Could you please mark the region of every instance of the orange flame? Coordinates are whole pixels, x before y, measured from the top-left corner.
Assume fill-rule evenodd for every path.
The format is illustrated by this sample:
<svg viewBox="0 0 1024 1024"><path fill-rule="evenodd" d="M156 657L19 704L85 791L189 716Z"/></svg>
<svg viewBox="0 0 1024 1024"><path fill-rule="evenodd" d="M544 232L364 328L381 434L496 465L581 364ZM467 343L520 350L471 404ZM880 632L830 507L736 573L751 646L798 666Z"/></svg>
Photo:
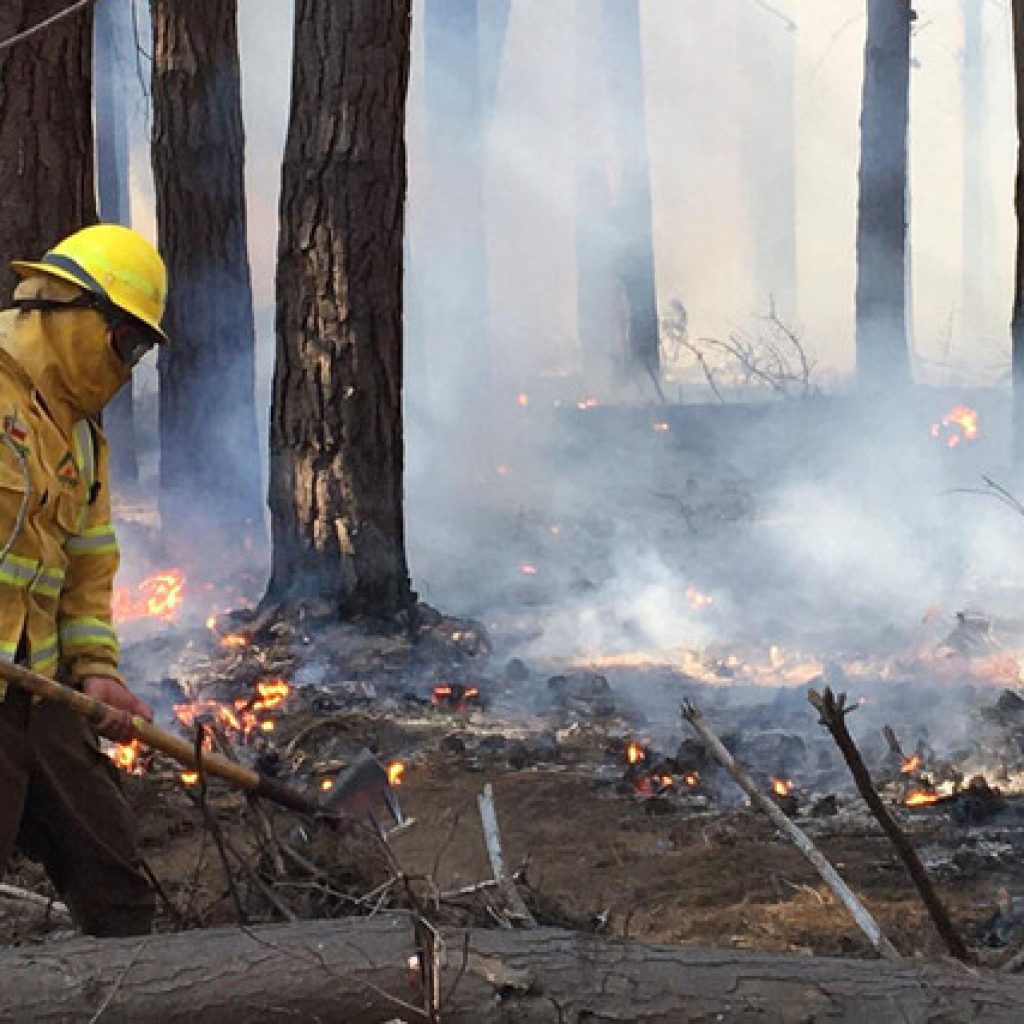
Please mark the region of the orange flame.
<svg viewBox="0 0 1024 1024"><path fill-rule="evenodd" d="M626 755L627 761L631 764L637 764L646 758L642 747L634 741L630 741L627 746L626 751Z"/></svg>
<svg viewBox="0 0 1024 1024"><path fill-rule="evenodd" d="M400 761L392 761L387 766L388 783L392 786L397 786L401 785L406 771L406 764Z"/></svg>
<svg viewBox="0 0 1024 1024"><path fill-rule="evenodd" d="M903 758L900 769L901 773L908 774L916 772L922 766L922 759L920 755L916 753Z"/></svg>
<svg viewBox="0 0 1024 1024"><path fill-rule="evenodd" d="M333 787L334 783L333 779L329 778L323 778L320 783L320 789L325 792L330 791Z"/></svg>
<svg viewBox="0 0 1024 1024"><path fill-rule="evenodd" d="M278 707L286 700L291 691L291 686L284 680L258 681L256 686L259 697L249 706L254 711L265 710Z"/></svg>
<svg viewBox="0 0 1024 1024"><path fill-rule="evenodd" d="M175 618L182 606L184 598L185 575L180 569L170 569L150 576L141 581L134 589L127 587L115 587L113 597L113 614L115 619L121 622L144 618L157 618L169 621Z"/></svg>
<svg viewBox="0 0 1024 1024"><path fill-rule="evenodd" d="M714 599L709 595L702 592L694 586L691 586L686 589L685 595L692 608L698 611L712 604Z"/></svg>
<svg viewBox="0 0 1024 1024"><path fill-rule="evenodd" d="M963 405L956 405L938 422L931 425L930 432L932 437L941 440L950 448L956 447L963 441L976 441L980 435L979 426L979 416L978 411Z"/></svg>
<svg viewBox="0 0 1024 1024"><path fill-rule="evenodd" d="M691 789L696 788L699 784L700 780L698 772L694 771L686 774L684 777L684 781L686 786Z"/></svg>
<svg viewBox="0 0 1024 1024"><path fill-rule="evenodd" d="M193 786L198 782L199 778L198 772L188 771L184 771L178 774L182 783L187 786Z"/></svg>
<svg viewBox="0 0 1024 1024"><path fill-rule="evenodd" d="M793 782L789 780L785 780L771 777L771 786L773 794L779 797L784 797L789 795L793 787Z"/></svg>
<svg viewBox="0 0 1024 1024"><path fill-rule="evenodd" d="M250 643L249 639L245 634L229 633L220 637L220 645L226 647L245 647Z"/></svg>
<svg viewBox="0 0 1024 1024"><path fill-rule="evenodd" d="M940 798L938 793L930 790L912 790L906 797L904 801L905 805L909 807L928 805L937 803Z"/></svg>
<svg viewBox="0 0 1024 1024"><path fill-rule="evenodd" d="M139 740L133 740L126 744L116 743L112 758L115 764L119 769L131 773L139 769L139 758L141 751Z"/></svg>

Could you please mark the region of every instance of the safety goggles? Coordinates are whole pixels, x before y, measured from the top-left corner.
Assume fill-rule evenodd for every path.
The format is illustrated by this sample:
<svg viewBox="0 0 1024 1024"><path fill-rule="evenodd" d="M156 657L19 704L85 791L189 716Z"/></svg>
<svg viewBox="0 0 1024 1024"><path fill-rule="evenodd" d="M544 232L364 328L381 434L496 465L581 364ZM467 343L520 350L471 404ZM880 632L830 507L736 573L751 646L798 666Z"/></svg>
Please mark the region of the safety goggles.
<svg viewBox="0 0 1024 1024"><path fill-rule="evenodd" d="M85 309L94 309L102 314L110 332L111 344L118 358L129 368L134 368L149 351L155 346L157 339L153 331L103 299L88 292L72 300L63 302L38 298L15 300L13 306L24 312L61 312Z"/></svg>

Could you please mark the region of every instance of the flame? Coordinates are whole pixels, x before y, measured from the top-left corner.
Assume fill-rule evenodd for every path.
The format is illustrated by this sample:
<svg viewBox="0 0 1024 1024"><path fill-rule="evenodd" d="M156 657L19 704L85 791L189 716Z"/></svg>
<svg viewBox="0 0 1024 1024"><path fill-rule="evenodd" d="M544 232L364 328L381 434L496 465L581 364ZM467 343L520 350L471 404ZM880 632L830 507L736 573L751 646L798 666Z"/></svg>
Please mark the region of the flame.
<svg viewBox="0 0 1024 1024"><path fill-rule="evenodd" d="M401 785L406 771L406 766L404 762L398 761L392 761L387 766L388 783L392 786L397 786Z"/></svg>
<svg viewBox="0 0 1024 1024"><path fill-rule="evenodd" d="M698 611L712 604L714 599L709 595L702 592L694 586L689 586L685 592L685 596L693 609Z"/></svg>
<svg viewBox="0 0 1024 1024"><path fill-rule="evenodd" d="M122 622L144 618L158 618L167 621L173 620L180 610L184 599L185 576L181 569L170 569L151 575L140 582L134 589L127 587L115 587L113 597L113 615L116 620Z"/></svg>
<svg viewBox="0 0 1024 1024"><path fill-rule="evenodd" d="M904 804L909 807L927 805L935 804L940 798L939 794L930 790L919 790L912 790L904 800Z"/></svg>
<svg viewBox="0 0 1024 1024"><path fill-rule="evenodd" d="M792 789L794 784L791 780L785 780L771 777L771 785L772 791L775 796L782 797L788 796Z"/></svg>
<svg viewBox="0 0 1024 1024"><path fill-rule="evenodd" d="M126 744L116 744L112 757L113 762L119 769L131 773L139 770L139 759L141 751L141 746L139 740L133 740Z"/></svg>
<svg viewBox="0 0 1024 1024"><path fill-rule="evenodd" d="M653 423L653 430L656 432L667 432L671 429L669 423L662 421Z"/></svg>
<svg viewBox="0 0 1024 1024"><path fill-rule="evenodd" d="M320 783L320 789L325 792L330 791L333 787L334 783L333 779L329 778L323 778Z"/></svg>
<svg viewBox="0 0 1024 1024"><path fill-rule="evenodd" d="M261 681L256 683L258 698L248 706L253 711L266 710L280 706L287 698L291 691L291 687L285 680L273 680L269 681Z"/></svg>
<svg viewBox="0 0 1024 1024"><path fill-rule="evenodd" d="M978 411L964 405L956 405L945 414L939 422L933 423L930 429L930 433L933 438L943 441L948 448L954 448L964 441L975 441L980 437L979 424L979 416Z"/></svg>
<svg viewBox="0 0 1024 1024"><path fill-rule="evenodd" d="M193 786L198 782L199 778L198 772L188 771L184 771L178 774L182 783L187 786Z"/></svg>
<svg viewBox="0 0 1024 1024"><path fill-rule="evenodd" d="M628 763L633 764L639 763L645 759L645 755L642 746L634 741L630 741L627 745L626 750L626 756Z"/></svg>
<svg viewBox="0 0 1024 1024"><path fill-rule="evenodd" d="M697 787L699 785L700 781L699 773L695 771L688 773L684 776L684 782L687 787L692 789Z"/></svg>
<svg viewBox="0 0 1024 1024"><path fill-rule="evenodd" d="M173 712L179 723L190 729L200 717L210 718L236 740L244 742L257 730L266 733L275 731L275 722L260 717L260 713L279 708L292 692L292 687L285 680L263 680L256 683L256 694L251 697L239 697L231 704L209 699L174 705Z"/></svg>
<svg viewBox="0 0 1024 1024"><path fill-rule="evenodd" d="M237 647L239 648L247 646L250 642L248 637L243 634L229 633L220 637L220 645L226 647Z"/></svg>
<svg viewBox="0 0 1024 1024"><path fill-rule="evenodd" d="M916 753L903 758L900 769L901 773L908 774L916 772L922 766L922 759L920 755Z"/></svg>

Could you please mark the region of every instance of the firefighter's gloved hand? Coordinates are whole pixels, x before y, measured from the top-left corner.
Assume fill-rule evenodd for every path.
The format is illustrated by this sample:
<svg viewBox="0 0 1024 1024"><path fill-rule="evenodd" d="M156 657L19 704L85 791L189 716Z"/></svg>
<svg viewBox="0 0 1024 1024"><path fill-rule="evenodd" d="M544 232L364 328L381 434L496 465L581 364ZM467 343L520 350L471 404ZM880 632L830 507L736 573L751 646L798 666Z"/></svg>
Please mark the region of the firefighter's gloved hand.
<svg viewBox="0 0 1024 1024"><path fill-rule="evenodd" d="M132 717L137 715L150 722L153 720L153 712L150 707L116 679L102 676L87 676L82 681L82 690L86 695L109 705L118 710L107 715L95 728L103 736L116 742L128 742L132 737Z"/></svg>

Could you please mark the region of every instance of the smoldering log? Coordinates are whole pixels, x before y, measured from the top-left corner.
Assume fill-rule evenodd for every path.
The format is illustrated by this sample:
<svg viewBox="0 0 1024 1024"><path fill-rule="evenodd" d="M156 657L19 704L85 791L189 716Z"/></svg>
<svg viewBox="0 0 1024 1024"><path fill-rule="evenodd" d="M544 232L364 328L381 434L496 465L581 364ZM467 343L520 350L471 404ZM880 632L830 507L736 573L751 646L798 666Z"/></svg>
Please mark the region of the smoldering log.
<svg viewBox="0 0 1024 1024"><path fill-rule="evenodd" d="M1024 1014L1024 981L950 964L832 959L741 951L643 945L545 928L527 931L446 931L442 989L444 1024L554 1024L559 1021L639 1022L643 1024L796 1020L862 1024L891 1020L897 1006L901 1019L1017 1024ZM425 1020L417 972L408 967L415 950L413 923L407 914L240 929L218 929L126 940L83 940L0 953L0 1022L89 1022L101 1007L103 1024L230 1024L253 1021L342 1020L371 1024Z"/></svg>

